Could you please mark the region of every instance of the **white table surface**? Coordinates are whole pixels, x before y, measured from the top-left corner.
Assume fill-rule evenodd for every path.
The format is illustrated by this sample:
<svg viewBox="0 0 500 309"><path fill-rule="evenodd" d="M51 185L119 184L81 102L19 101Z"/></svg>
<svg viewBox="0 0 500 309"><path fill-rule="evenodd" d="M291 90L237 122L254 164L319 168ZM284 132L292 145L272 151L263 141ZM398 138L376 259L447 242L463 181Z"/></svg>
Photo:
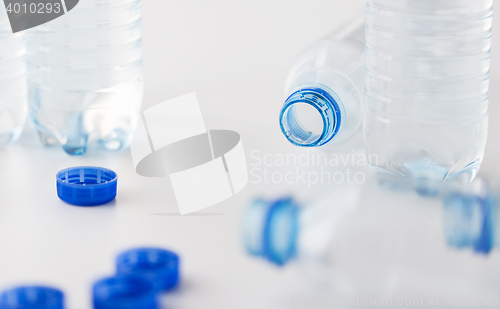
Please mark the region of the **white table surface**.
<svg viewBox="0 0 500 309"><path fill-rule="evenodd" d="M115 153L91 149L84 156L74 157L67 155L59 148L42 148L29 127L17 143L0 150L0 289L27 283L46 284L62 288L67 296L67 309L91 309L90 288L96 279L113 273L115 255L122 250L137 246L158 246L172 249L180 254L182 261L182 285L178 290L163 297L165 308L178 309L219 308L300 308L290 303L291 295L308 295L310 289L294 267L278 268L261 261L247 257L241 245L240 230L241 213L250 198L259 194L277 195L281 192L308 191L305 185L250 184L239 194L215 206L190 215L180 216L168 179L141 177L135 173L129 150ZM250 165L250 152L256 150L263 154L299 152L281 136L277 119L282 101L282 89L288 67L296 54L304 47L325 35L352 14L364 7L364 1L318 0L301 1L275 0L236 1L232 0L191 1L179 0L146 0L143 12L144 28L145 108L173 97L191 92L197 93L206 124L209 129L226 129L240 132ZM106 206L89 208L69 206L57 198L55 186L55 175L58 170L75 165L96 165L111 168L119 174L117 199ZM496 102L500 97L500 43L494 39L492 59L490 130L489 142L481 173L494 178L500 170L497 160L500 156L500 108ZM495 27L500 25L500 19L495 19Z"/></svg>

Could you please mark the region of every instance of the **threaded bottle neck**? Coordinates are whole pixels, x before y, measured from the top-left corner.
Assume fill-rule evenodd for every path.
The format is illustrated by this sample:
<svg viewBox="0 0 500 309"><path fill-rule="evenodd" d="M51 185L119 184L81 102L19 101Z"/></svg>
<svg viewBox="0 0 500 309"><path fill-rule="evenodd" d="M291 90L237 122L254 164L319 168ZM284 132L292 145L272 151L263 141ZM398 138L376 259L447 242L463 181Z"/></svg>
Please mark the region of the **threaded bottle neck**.
<svg viewBox="0 0 500 309"><path fill-rule="evenodd" d="M282 131L285 136L292 144L303 147L316 147L321 146L331 141L338 136L344 126L345 113L343 105L340 99L333 90L319 83L308 83L300 86L300 89L291 94L286 100L282 109L280 116L280 126ZM300 122L297 113L297 106L300 104L306 104L314 107L321 117L323 126L321 133L314 133L310 130L304 127Z"/></svg>

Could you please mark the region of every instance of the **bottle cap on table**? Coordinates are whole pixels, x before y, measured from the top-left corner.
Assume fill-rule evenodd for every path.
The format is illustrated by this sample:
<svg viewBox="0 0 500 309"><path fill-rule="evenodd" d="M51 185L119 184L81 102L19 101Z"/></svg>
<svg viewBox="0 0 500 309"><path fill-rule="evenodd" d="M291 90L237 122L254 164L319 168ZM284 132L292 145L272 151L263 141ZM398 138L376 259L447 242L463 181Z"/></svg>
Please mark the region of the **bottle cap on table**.
<svg viewBox="0 0 500 309"><path fill-rule="evenodd" d="M58 172L56 176L57 192L59 198L67 203L80 206L94 206L104 204L110 202L115 198L117 189L117 174L113 171L102 167L82 166L64 169Z"/></svg>
<svg viewBox="0 0 500 309"><path fill-rule="evenodd" d="M64 296L62 292L56 289L42 286L23 286L4 291L0 296L0 309L63 309Z"/></svg>
<svg viewBox="0 0 500 309"><path fill-rule="evenodd" d="M126 275L131 274L138 275L146 279L154 285L157 291L165 291L173 288L178 284L179 278L179 259L178 255L170 251L158 248L138 248L123 252L118 256L116 261L117 275Z"/></svg>
<svg viewBox="0 0 500 309"><path fill-rule="evenodd" d="M158 309L157 298L157 293L152 283L139 276L133 275L128 275L126 276L120 276L105 278L95 283L93 287L93 299L94 309Z"/></svg>

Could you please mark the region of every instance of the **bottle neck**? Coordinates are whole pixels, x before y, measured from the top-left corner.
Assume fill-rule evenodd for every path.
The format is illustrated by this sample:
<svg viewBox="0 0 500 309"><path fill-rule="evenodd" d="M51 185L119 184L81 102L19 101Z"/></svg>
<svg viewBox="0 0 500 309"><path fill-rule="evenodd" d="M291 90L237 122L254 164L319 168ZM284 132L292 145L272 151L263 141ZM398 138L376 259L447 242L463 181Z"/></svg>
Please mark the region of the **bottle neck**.
<svg viewBox="0 0 500 309"><path fill-rule="evenodd" d="M497 222L498 202L497 197L486 195L485 196L455 192L446 195L443 202L444 206L444 226L445 236L447 243L450 247L459 249L466 248L472 248L475 253L488 254L496 245L496 239Z"/></svg>
<svg viewBox="0 0 500 309"><path fill-rule="evenodd" d="M299 230L298 218L299 216L299 208L293 199L289 198L284 198L274 201L268 201L260 199L255 200L248 208L245 215L244 228L244 236L245 246L249 254L262 257L275 264L281 266L285 264L295 257Z"/></svg>
<svg viewBox="0 0 500 309"><path fill-rule="evenodd" d="M339 97L333 90L319 83L308 83L302 85L286 99L280 115L280 126L282 131L285 136L292 144L303 147L316 147L321 146L335 139L340 133L344 126L345 113L343 105ZM312 132L303 126L299 121L297 107L301 104L306 104L315 108L321 117L322 121L322 132L318 134Z"/></svg>

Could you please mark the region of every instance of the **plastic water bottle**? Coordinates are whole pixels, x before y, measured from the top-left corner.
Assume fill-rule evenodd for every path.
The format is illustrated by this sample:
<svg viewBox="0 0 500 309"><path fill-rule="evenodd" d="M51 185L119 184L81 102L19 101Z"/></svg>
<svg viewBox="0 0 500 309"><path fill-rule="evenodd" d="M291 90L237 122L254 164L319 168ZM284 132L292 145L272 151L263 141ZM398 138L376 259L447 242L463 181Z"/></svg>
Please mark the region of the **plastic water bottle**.
<svg viewBox="0 0 500 309"><path fill-rule="evenodd" d="M371 164L377 172L380 182L392 186L414 186L420 194L436 194L444 180L470 181L475 177L481 164L487 139L489 72L493 0L422 0L418 1L384 0L367 0L366 53L366 101L368 107L364 124L364 142Z"/></svg>
<svg viewBox="0 0 500 309"><path fill-rule="evenodd" d="M327 151L337 150L341 144L343 150L349 147L362 146L362 134L358 134L362 119L362 105L364 82L364 71L365 19L364 14L360 14L341 27L330 36L311 45L298 56L291 68L285 86L285 95L286 99L280 114L280 123L281 129L286 138L294 145L305 147L316 147L325 145Z"/></svg>
<svg viewBox="0 0 500 309"><path fill-rule="evenodd" d="M12 33L5 6L1 3L0 8L0 146L16 141L21 134L26 117L27 111L26 67L25 60L25 40L22 33Z"/></svg>
<svg viewBox="0 0 500 309"><path fill-rule="evenodd" d="M313 199L302 208L293 198L284 198L273 201L262 199L255 200L246 211L244 219L244 235L245 247L250 254L262 257L277 265L285 265L294 260L316 286L319 293L330 296L332 303L342 308L373 306L376 298L379 306L400 305L410 299L417 305L428 307L434 306L437 298L440 306L452 301L466 307L481 297L483 304L498 305L498 291L500 264L499 255L490 255L486 260L483 254L474 254L448 246L443 228L443 207L439 198L431 199L401 192L387 191L375 185L360 186L342 186L332 193Z"/></svg>
<svg viewBox="0 0 500 309"><path fill-rule="evenodd" d="M103 145L106 149L117 150L128 146L129 134L129 126L134 116L141 110L143 90L141 39L141 0L87 0L79 2L77 6L66 14L54 20L28 31L27 48L29 103L29 111L31 119L43 144L48 145L59 143L68 154L83 154L91 142L95 141Z"/></svg>

